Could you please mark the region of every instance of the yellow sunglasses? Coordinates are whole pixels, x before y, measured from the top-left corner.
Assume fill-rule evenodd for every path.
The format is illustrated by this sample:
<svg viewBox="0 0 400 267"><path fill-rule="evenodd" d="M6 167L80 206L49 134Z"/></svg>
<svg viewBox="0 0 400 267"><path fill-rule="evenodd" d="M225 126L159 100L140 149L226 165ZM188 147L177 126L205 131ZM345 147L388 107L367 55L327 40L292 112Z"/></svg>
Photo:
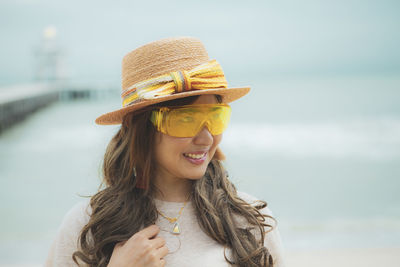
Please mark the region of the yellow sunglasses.
<svg viewBox="0 0 400 267"><path fill-rule="evenodd" d="M212 135L219 135L226 129L230 119L231 109L229 105L225 104L195 104L191 105L188 105L176 107L161 107L152 111L150 119L157 130L165 134L176 137L195 137L201 129L206 126Z"/></svg>

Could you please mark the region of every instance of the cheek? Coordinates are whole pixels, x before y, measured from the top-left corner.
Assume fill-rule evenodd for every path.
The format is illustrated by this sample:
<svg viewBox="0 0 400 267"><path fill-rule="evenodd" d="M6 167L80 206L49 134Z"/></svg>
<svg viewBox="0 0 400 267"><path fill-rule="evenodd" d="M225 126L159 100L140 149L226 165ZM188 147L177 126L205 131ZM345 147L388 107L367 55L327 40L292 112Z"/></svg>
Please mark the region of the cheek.
<svg viewBox="0 0 400 267"><path fill-rule="evenodd" d="M220 135L213 136L213 140L212 151L211 149L212 154L210 154L211 158L213 157L217 147L220 143L222 139L222 134Z"/></svg>
<svg viewBox="0 0 400 267"><path fill-rule="evenodd" d="M156 137L156 141L155 148L156 158L159 160L164 159L161 161L164 161L170 159L176 160L177 159L172 157L177 156L178 156L184 152L190 142L190 138L182 138L172 137L161 133L157 133Z"/></svg>
<svg viewBox="0 0 400 267"><path fill-rule="evenodd" d="M156 162L159 164L165 161L167 152L170 150L168 143L169 142L165 142L165 138L158 132L157 132L155 140L154 152Z"/></svg>
<svg viewBox="0 0 400 267"><path fill-rule="evenodd" d="M216 146L218 146L221 141L222 141L222 134L218 135L217 135L213 137L214 141L213 145Z"/></svg>

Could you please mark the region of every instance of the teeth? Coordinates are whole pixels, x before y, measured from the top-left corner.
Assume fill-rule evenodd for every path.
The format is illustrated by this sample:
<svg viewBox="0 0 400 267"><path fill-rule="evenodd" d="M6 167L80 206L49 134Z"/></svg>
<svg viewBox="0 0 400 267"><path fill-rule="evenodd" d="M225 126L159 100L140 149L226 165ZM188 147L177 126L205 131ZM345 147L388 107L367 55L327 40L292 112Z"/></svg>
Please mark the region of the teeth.
<svg viewBox="0 0 400 267"><path fill-rule="evenodd" d="M188 157L196 159L200 159L200 158L204 157L205 153L201 154L193 154L189 153L185 154L187 153L183 154Z"/></svg>

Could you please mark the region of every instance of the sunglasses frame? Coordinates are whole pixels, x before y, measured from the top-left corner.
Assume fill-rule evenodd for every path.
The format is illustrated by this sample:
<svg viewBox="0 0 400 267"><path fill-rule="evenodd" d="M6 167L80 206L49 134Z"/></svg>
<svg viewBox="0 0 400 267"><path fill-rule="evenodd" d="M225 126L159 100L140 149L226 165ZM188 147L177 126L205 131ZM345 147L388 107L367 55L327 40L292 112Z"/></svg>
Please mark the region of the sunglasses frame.
<svg viewBox="0 0 400 267"><path fill-rule="evenodd" d="M227 125L229 123L231 112L231 108L228 104L224 103L214 103L212 104L192 104L180 106L167 106L154 108L152 111L152 114L150 119L157 131L170 135L165 129L163 132L163 128L162 125L164 116L163 114L167 113L173 110L192 108L209 109L215 107L225 107L229 108L229 112L230 112ZM192 137L196 135L190 136L178 136L172 135L170 136L181 137Z"/></svg>

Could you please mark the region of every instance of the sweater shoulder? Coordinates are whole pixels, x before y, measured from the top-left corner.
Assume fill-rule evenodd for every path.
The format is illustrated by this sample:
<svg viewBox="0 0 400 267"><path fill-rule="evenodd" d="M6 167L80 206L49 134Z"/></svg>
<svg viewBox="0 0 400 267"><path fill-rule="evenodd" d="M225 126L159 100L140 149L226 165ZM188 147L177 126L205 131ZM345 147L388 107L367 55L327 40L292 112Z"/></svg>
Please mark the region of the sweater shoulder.
<svg viewBox="0 0 400 267"><path fill-rule="evenodd" d="M72 254L77 251L79 247L78 242L80 234L83 228L88 222L90 218L91 211L90 204L90 200L86 199L79 202L74 205L64 216L61 224L58 229L58 232L50 250L48 256L45 266L55 266L59 267L76 266L72 258Z"/></svg>
<svg viewBox="0 0 400 267"><path fill-rule="evenodd" d="M81 229L85 225L87 224L90 218L91 212L90 201L91 200L87 199L81 201L77 203L65 214L61 224L60 228L66 228L70 230L71 230L72 227L73 229L77 228Z"/></svg>
<svg viewBox="0 0 400 267"><path fill-rule="evenodd" d="M251 205L254 205L258 202L256 201L261 201L261 199L252 195L249 194L245 192L239 191L237 191L237 196L246 202ZM262 212L263 213L270 216L273 216L272 212L268 206L268 203L266 207L265 207L261 210Z"/></svg>
<svg viewBox="0 0 400 267"><path fill-rule="evenodd" d="M284 251L281 238L280 233L278 229L277 221L272 212L268 206L266 206L260 210L260 213L266 215L265 221L268 225L272 226L272 229L268 227L266 230L268 230L265 236L264 242L264 246L267 247L273 258L274 262L274 266L281 267L285 267L284 256ZM237 193L238 197L251 205L255 205L260 199L254 196L247 193L238 191Z"/></svg>

